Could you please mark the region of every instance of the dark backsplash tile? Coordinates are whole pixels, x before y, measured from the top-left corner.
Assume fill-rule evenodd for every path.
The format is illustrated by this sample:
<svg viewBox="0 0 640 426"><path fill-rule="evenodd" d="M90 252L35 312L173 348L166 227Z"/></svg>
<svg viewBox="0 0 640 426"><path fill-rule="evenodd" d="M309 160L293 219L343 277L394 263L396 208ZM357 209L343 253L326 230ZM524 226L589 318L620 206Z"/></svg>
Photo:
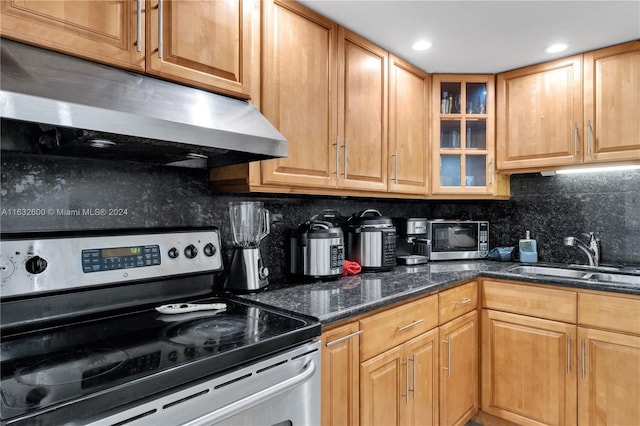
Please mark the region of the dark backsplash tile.
<svg viewBox="0 0 640 426"><path fill-rule="evenodd" d="M540 261L586 263L586 256L578 250L563 246L563 237L569 235L580 237L582 232L597 232L602 239L603 261L608 262L640 263L640 172L630 172L592 175L543 177L537 174L518 175L511 178L512 198L507 201L432 201L264 194L214 194L210 191L207 172L203 170L165 167L134 163L65 158L23 154L3 151L0 193L2 214L0 221L3 232L206 226L220 227L227 261L231 254L230 234L227 207L230 200L262 200L271 213L271 234L266 238L262 247L274 281L283 279L287 276L289 231L324 209L332 209L344 216L372 207L389 217L408 217L485 219L491 222L491 246L514 246L528 229L538 241ZM74 211L84 209L126 209L126 214L97 216L58 214L64 210ZM16 209L44 209L55 213L26 217L6 213Z"/></svg>

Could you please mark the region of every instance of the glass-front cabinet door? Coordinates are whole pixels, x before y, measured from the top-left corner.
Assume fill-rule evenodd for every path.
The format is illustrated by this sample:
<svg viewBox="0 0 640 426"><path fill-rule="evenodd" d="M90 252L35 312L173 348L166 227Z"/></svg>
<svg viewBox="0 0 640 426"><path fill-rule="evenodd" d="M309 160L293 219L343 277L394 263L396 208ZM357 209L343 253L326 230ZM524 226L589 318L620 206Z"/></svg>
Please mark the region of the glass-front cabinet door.
<svg viewBox="0 0 640 426"><path fill-rule="evenodd" d="M497 192L495 186L494 141L494 110L494 77L490 75L433 75L433 136L432 193L437 194L493 195Z"/></svg>

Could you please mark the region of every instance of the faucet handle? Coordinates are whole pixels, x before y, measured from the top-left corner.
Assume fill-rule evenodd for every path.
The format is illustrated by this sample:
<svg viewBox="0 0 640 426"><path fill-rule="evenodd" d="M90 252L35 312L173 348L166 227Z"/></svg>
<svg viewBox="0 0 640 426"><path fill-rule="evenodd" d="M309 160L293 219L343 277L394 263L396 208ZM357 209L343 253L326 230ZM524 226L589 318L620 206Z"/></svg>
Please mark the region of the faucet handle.
<svg viewBox="0 0 640 426"><path fill-rule="evenodd" d="M583 233L581 234L588 238L589 238L589 242L598 242L600 241L599 237L596 236L594 232L590 232L588 233Z"/></svg>

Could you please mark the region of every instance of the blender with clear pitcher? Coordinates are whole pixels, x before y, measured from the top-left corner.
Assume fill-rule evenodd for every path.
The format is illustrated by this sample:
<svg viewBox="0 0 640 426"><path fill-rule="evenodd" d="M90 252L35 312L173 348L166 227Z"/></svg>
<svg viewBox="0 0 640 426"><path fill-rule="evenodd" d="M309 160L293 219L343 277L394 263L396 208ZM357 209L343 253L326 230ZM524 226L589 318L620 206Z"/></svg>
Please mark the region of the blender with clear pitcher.
<svg viewBox="0 0 640 426"><path fill-rule="evenodd" d="M251 292L259 290L268 285L269 270L264 264L260 250L260 243L270 232L269 210L265 209L262 202L243 201L229 203L229 211L234 251L225 287L232 290Z"/></svg>

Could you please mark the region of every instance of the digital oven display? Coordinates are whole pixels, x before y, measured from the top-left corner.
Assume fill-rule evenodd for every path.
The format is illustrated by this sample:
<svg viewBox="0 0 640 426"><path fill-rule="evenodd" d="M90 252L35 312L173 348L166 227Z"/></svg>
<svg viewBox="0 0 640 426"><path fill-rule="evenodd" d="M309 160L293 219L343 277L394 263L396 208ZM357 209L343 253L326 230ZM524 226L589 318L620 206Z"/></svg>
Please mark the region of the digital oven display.
<svg viewBox="0 0 640 426"><path fill-rule="evenodd" d="M89 273L103 271L124 269L142 267L160 265L161 261L160 250L158 245L146 245L140 246L110 248L92 249L82 250L82 269L84 273Z"/></svg>

